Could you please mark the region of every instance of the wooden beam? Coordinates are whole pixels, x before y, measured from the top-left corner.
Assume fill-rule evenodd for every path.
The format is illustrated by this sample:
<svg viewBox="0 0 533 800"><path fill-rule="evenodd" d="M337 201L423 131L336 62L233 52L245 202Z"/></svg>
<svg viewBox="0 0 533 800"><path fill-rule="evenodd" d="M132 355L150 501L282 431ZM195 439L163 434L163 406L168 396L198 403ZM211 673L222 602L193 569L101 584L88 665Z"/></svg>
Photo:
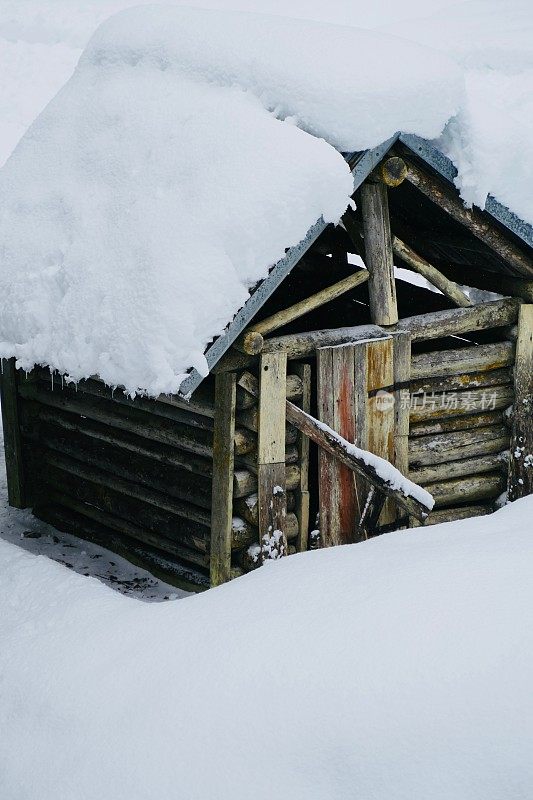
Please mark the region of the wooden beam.
<svg viewBox="0 0 533 800"><path fill-rule="evenodd" d="M514 384L515 388L515 400L513 412L513 423L510 454L510 464L508 484L508 494L511 501L533 493L533 304L521 306L519 317Z"/></svg>
<svg viewBox="0 0 533 800"><path fill-rule="evenodd" d="M344 344L370 339L384 338L388 335L386 331L376 325L359 325L357 326L307 332L276 337L265 340L263 353L285 352L288 359L300 359L315 355L316 348L321 347Z"/></svg>
<svg viewBox="0 0 533 800"><path fill-rule="evenodd" d="M373 322L378 325L389 326L398 322L398 314L394 273L392 245L387 195L387 188L384 184L367 181L361 187L361 207L363 223L365 260L369 273L369 292L371 316Z"/></svg>
<svg viewBox="0 0 533 800"><path fill-rule="evenodd" d="M17 371L15 367L15 359L1 359L0 364L1 371L0 382L0 393L6 468L8 487L8 499L9 505L21 509L27 507L26 486L19 416Z"/></svg>
<svg viewBox="0 0 533 800"><path fill-rule="evenodd" d="M210 576L211 586L217 586L230 580L233 506L234 449L232 445L235 431L236 385L236 373L224 373L216 376L215 391L215 405L216 409L213 444L213 475L211 521L211 539Z"/></svg>
<svg viewBox="0 0 533 800"><path fill-rule="evenodd" d="M445 264L441 268L444 273L454 280L464 285L498 293L522 298L527 303L533 303L533 280L507 275L501 271L496 272L475 266L469 266L450 264Z"/></svg>
<svg viewBox="0 0 533 800"><path fill-rule="evenodd" d="M427 484L425 488L431 493L435 500L435 508L463 503L470 503L481 500L495 499L504 491L506 484L506 477L501 471L491 472Z"/></svg>
<svg viewBox="0 0 533 800"><path fill-rule="evenodd" d="M310 442L308 437L300 431L297 443L298 449L298 459L300 467L300 485L296 491L296 512L299 527L296 545L297 552L305 552L308 548L310 495L308 482L309 468ZM312 377L310 364L298 363L292 367L302 382L302 396L299 405L306 413L310 413L311 407L311 383Z"/></svg>
<svg viewBox="0 0 533 800"><path fill-rule="evenodd" d="M369 277L368 270L360 269L340 281L289 307L277 312L271 316L257 323L252 324L253 332L264 336L282 327L312 311L330 302L367 281Z"/></svg>
<svg viewBox="0 0 533 800"><path fill-rule="evenodd" d="M502 451L509 447L509 431L505 425L494 425L486 427L447 432L435 435L420 436L409 440L409 457L411 470L418 469L423 466L444 463Z"/></svg>
<svg viewBox="0 0 533 800"><path fill-rule="evenodd" d="M453 461L444 461L439 464L430 465L411 471L410 475L411 479L420 485L424 485L438 481L442 481L499 470L506 473L508 469L509 451L502 451Z"/></svg>
<svg viewBox="0 0 533 800"><path fill-rule="evenodd" d="M359 451L349 442L345 440L328 427L300 409L288 400L286 406L287 419L296 427L307 435L310 439L333 455L357 474L365 479L383 493L392 498L409 513L419 519L424 519L428 513L428 506L421 500L409 493L405 494L400 490L394 487L393 482L379 474L375 464L375 457L364 451ZM403 482L403 477L389 464L387 468L394 471L396 479Z"/></svg>
<svg viewBox="0 0 533 800"><path fill-rule="evenodd" d="M515 347L513 343L508 341L495 343L422 353L413 355L411 363L411 379L416 380L437 377L444 377L477 372L487 370L496 370L512 366L515 359Z"/></svg>
<svg viewBox="0 0 533 800"><path fill-rule="evenodd" d="M523 275L533 275L533 263L520 248L513 243L502 233L494 223L475 208L470 209L465 207L457 192L429 174L421 170L410 161L406 161L407 171L407 180L418 189L429 199L441 208L456 221L462 224L477 238L492 249L502 259Z"/></svg>
<svg viewBox="0 0 533 800"><path fill-rule="evenodd" d="M260 362L258 456L258 508L259 530L262 560L281 557L287 554L286 519L285 413L286 393L287 356L283 353L261 355Z"/></svg>
<svg viewBox="0 0 533 800"><path fill-rule="evenodd" d="M412 341L422 341L456 335L497 327L501 327L514 324L517 320L520 301L514 298L507 298L465 308L448 309L401 319L395 327L396 330L407 330L411 332Z"/></svg>
<svg viewBox="0 0 533 800"><path fill-rule="evenodd" d="M414 424L421 421L435 419L443 417L448 418L456 416L473 414L503 409L513 404L514 394L512 386L509 384L501 386L497 386L454 392L444 392L433 395L411 395L410 421Z"/></svg>
<svg viewBox="0 0 533 800"><path fill-rule="evenodd" d="M434 286L459 307L468 307L472 305L471 301L461 289L441 272L420 256L409 246L397 237L393 237L392 244L394 255L399 258L413 270L424 277Z"/></svg>

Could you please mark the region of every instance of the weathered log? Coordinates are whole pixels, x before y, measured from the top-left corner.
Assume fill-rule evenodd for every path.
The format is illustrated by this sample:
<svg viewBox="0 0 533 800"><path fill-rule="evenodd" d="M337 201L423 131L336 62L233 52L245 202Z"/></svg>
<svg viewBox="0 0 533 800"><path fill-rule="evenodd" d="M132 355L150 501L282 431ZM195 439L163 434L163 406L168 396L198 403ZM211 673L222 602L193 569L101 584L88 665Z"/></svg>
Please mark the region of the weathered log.
<svg viewBox="0 0 533 800"><path fill-rule="evenodd" d="M462 290L452 281L428 262L416 253L412 248L397 237L393 237L392 243L393 253L412 269L425 278L434 286L459 307L470 307L472 304L470 300Z"/></svg>
<svg viewBox="0 0 533 800"><path fill-rule="evenodd" d="M161 509L186 519L195 521L209 528L211 523L210 515L206 510L175 499L166 494L102 471L89 465L77 461L62 454L47 450L35 451L34 456L42 461L43 465L50 465L61 469L70 474L75 475L79 478L111 489L115 491L140 500Z"/></svg>
<svg viewBox="0 0 533 800"><path fill-rule="evenodd" d="M398 322L398 316L391 236L387 194L387 188L384 184L367 181L361 187L361 208L363 224L365 261L369 274L369 296L372 321L378 325L389 326Z"/></svg>
<svg viewBox="0 0 533 800"><path fill-rule="evenodd" d="M263 335L257 330L257 326L254 326L254 329L247 330L240 336L236 340L233 345L237 350L249 355L257 355L262 352L263 344Z"/></svg>
<svg viewBox="0 0 533 800"><path fill-rule="evenodd" d="M232 533L231 546L233 550L249 546L251 544L258 541L258 528L246 520L240 517L234 517L232 523ZM284 523L285 525L285 531L287 539L294 539L298 534L298 521L295 513L287 513Z"/></svg>
<svg viewBox="0 0 533 800"><path fill-rule="evenodd" d="M507 408L514 400L514 391L512 385L504 385L466 391L446 393L411 395L410 422L415 423L424 420L472 414L491 410L492 411Z"/></svg>
<svg viewBox="0 0 533 800"><path fill-rule="evenodd" d="M213 477L212 488L211 521L210 580L212 586L217 586L229 580L231 571L234 457L234 449L231 445L235 434L236 392L236 373L229 373L216 376L215 393L216 410L213 445Z"/></svg>
<svg viewBox="0 0 533 800"><path fill-rule="evenodd" d="M509 424L504 410L486 412L479 414L471 414L462 416L423 421L410 426L409 436L413 438L457 431L472 430L476 428L483 428L493 426L505 426Z"/></svg>
<svg viewBox="0 0 533 800"><path fill-rule="evenodd" d="M509 457L509 451L505 451L452 461L448 461L438 464L424 466L410 471L410 478L421 486L429 483L462 477L468 475L474 475L499 470L503 473L507 473Z"/></svg>
<svg viewBox="0 0 533 800"><path fill-rule="evenodd" d="M209 528L200 523L182 518L148 504L87 480L82 480L61 468L48 464L42 476L43 483L39 487L38 495L40 502L62 502L54 499L54 495L63 494L119 518L130 522L152 533L157 537L165 538L206 555L209 542Z"/></svg>
<svg viewBox="0 0 533 800"><path fill-rule="evenodd" d="M15 359L0 359L0 402L4 435L4 443L9 505L21 509L27 507L26 486L26 481L22 450L22 444L19 419L17 379L17 371L15 367Z"/></svg>
<svg viewBox="0 0 533 800"><path fill-rule="evenodd" d="M300 485L296 492L296 513L298 521L298 535L296 546L297 552L305 552L308 547L310 496L309 489L309 475L310 443L308 437L300 432L297 443L298 455L298 462L300 466ZM312 375L311 365L303 363L298 363L293 367L302 381L302 393L301 400L297 403L306 413L310 413L311 407ZM289 500L287 496L287 508L289 511Z"/></svg>
<svg viewBox="0 0 533 800"><path fill-rule="evenodd" d="M125 413L118 402L113 406L112 401L67 394L59 391L53 392L31 384L25 384L20 387L20 394L45 406L58 409L90 419L117 429L128 431L137 435L173 446L179 449L209 458L212 458L212 433L201 429L196 429L168 419L149 415L144 412L130 409Z"/></svg>
<svg viewBox="0 0 533 800"><path fill-rule="evenodd" d="M510 501L533 494L533 305L523 305L520 310L516 351L516 361L514 383L516 398L514 406L508 491Z"/></svg>
<svg viewBox="0 0 533 800"><path fill-rule="evenodd" d="M414 438L409 438L409 457L410 471L429 465L445 463L466 458L500 452L509 448L509 432L505 425L477 428Z"/></svg>
<svg viewBox="0 0 533 800"><path fill-rule="evenodd" d="M128 453L81 435L65 435L60 431L43 425L39 435L38 444L89 466L134 483L141 484L162 493L205 509L211 509L211 480L202 476L194 475L187 471L163 465L152 459L146 459L139 454L134 461Z"/></svg>
<svg viewBox="0 0 533 800"><path fill-rule="evenodd" d="M407 171L407 180L454 219L469 229L471 233L491 248L499 256L523 275L533 275L533 265L531 259L518 247L513 243L479 210L466 208L457 193L452 189L426 172L421 170L410 161L406 161Z"/></svg>
<svg viewBox="0 0 533 800"><path fill-rule="evenodd" d="M430 394L446 392L454 392L482 388L487 388L505 385L510 385L512 381L512 367L493 370L460 374L453 376L422 378L410 381L410 390L412 394Z"/></svg>
<svg viewBox="0 0 533 800"><path fill-rule="evenodd" d="M504 474L499 471L477 475L471 475L467 477L427 484L425 488L431 493L434 498L436 508L462 503L470 503L481 500L495 499L504 491L507 482Z"/></svg>
<svg viewBox="0 0 533 800"><path fill-rule="evenodd" d="M245 497L251 494L257 493L258 485L258 476L249 470L244 470L236 469L234 473L233 490L233 495L234 499ZM295 464L285 466L285 482L287 491L294 491L298 486L300 479L300 470L299 465Z"/></svg>
<svg viewBox="0 0 533 800"><path fill-rule="evenodd" d="M245 468L257 474L258 465L257 462L257 453L255 452L244 456L238 456L237 458L238 466ZM297 445L288 445L285 450L285 464L295 464L300 463L299 454Z"/></svg>
<svg viewBox="0 0 533 800"><path fill-rule="evenodd" d="M491 301L486 303L465 308L448 309L401 319L394 328L398 330L407 330L411 332L413 341L422 341L462 334L470 332L511 325L516 322L520 302L514 298L508 298L501 300Z"/></svg>
<svg viewBox="0 0 533 800"><path fill-rule="evenodd" d="M214 401L199 401L195 403L163 396L156 400L139 396L132 398L119 388L112 389L99 380L93 379L82 380L75 384L64 382L62 376L52 375L44 369L36 370L44 386L49 388L54 380L54 392L59 390L69 397L82 398L87 394L89 403L91 398L97 398L110 402L109 409L113 409L117 406L144 412L151 417L160 416L191 427L209 431L213 431Z"/></svg>
<svg viewBox="0 0 533 800"><path fill-rule="evenodd" d="M162 536L153 533L127 520L119 518L100 509L75 499L60 492L51 492L50 502L74 511L96 522L112 529L142 544L192 564L205 568L207 563L207 557L204 553L185 547Z"/></svg>
<svg viewBox="0 0 533 800"><path fill-rule="evenodd" d="M258 380L255 375L245 371L239 377L237 383L237 409L242 410L248 409L256 405L258 394ZM302 380L300 376L296 374L288 374L286 382L286 397L290 400L296 400L302 396L303 388ZM250 386L253 386L253 392L249 391Z"/></svg>
<svg viewBox="0 0 533 800"><path fill-rule="evenodd" d="M213 463L211 459L201 457L158 442L154 442L123 430L117 431L109 427L72 414L43 406L40 409L38 419L43 424L86 436L122 449L134 454L154 459L160 463L180 468L189 472L206 477L211 479L213 472ZM23 409L22 426L25 437L39 441L39 428L27 421Z"/></svg>
<svg viewBox="0 0 533 800"><path fill-rule="evenodd" d="M502 369L514 365L515 349L513 343L506 341L495 343L464 347L456 349L434 351L413 355L411 362L411 380L435 377L455 376L461 374Z"/></svg>
<svg viewBox="0 0 533 800"><path fill-rule="evenodd" d="M359 269L340 281L325 288L320 291L289 307L277 312L271 316L257 323L253 323L253 331L264 336L280 328L322 306L334 300L368 280L369 274L365 269Z"/></svg>
<svg viewBox="0 0 533 800"><path fill-rule="evenodd" d="M424 524L412 519L410 527L418 527L422 525L426 527L451 521L455 521L465 519L486 515L492 513L494 509L490 504L484 505L463 506L459 507L438 509L432 512Z"/></svg>
<svg viewBox="0 0 533 800"><path fill-rule="evenodd" d="M258 497L256 493L243 498L236 498L234 501L234 513L248 522L254 527L258 528ZM295 510L296 506L296 500L294 491L286 491L287 512L291 512Z"/></svg>
<svg viewBox="0 0 533 800"><path fill-rule="evenodd" d="M359 326L322 330L288 335L266 339L264 344L263 353L286 352L289 359L300 359L315 355L317 347L330 346L351 343L368 339L380 339L388 335L384 330L376 325L359 325Z"/></svg>
<svg viewBox="0 0 533 800"><path fill-rule="evenodd" d="M381 181L387 186L391 188L396 188L407 178L407 168L405 162L402 158L396 156L392 156L382 161L375 172Z"/></svg>
<svg viewBox="0 0 533 800"><path fill-rule="evenodd" d="M370 453L355 453L352 445L338 436L326 426L288 401L286 411L288 420L310 438L314 442L335 456L343 463L389 497L391 497L410 514L420 519L427 517L428 509L424 502L410 494L405 495L379 474L372 463L373 459ZM388 467L398 479L404 478L389 464ZM365 459L371 460L369 464Z"/></svg>

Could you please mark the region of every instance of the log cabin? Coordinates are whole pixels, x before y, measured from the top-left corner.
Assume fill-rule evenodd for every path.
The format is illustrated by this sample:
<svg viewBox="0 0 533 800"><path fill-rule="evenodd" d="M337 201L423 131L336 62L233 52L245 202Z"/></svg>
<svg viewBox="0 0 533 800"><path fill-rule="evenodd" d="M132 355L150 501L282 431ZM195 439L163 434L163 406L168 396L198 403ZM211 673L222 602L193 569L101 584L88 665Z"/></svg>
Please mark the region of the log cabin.
<svg viewBox="0 0 533 800"><path fill-rule="evenodd" d="M1 397L10 505L31 509L38 518L109 548L174 583L199 589L217 585L261 565L267 559L320 547L352 543L388 531L491 513L506 495L511 501L533 492L533 229L490 196L484 209L465 207L454 185L455 167L433 144L412 135L398 134L370 151L344 154L354 177L354 203L337 227L318 221L300 244L287 250L221 334L207 348L208 377L192 369L177 396L133 397L94 378L71 384L42 364L28 373L16 369L15 359L2 361ZM387 475L367 454L382 458L398 471Z"/></svg>

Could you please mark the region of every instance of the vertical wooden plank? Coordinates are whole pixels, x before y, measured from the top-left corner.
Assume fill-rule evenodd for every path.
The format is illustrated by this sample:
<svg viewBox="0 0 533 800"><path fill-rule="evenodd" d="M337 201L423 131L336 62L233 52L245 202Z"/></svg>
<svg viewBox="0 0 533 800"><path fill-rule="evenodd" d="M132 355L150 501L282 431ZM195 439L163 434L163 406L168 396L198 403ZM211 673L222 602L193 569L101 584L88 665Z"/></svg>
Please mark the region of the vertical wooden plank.
<svg viewBox="0 0 533 800"><path fill-rule="evenodd" d="M8 483L8 500L10 505L17 508L27 508L26 489L18 406L17 377L17 371L15 367L15 359L1 359L0 394L7 479Z"/></svg>
<svg viewBox="0 0 533 800"><path fill-rule="evenodd" d="M296 511L299 529L296 545L297 552L305 552L308 548L309 524L309 511L310 499L308 482L309 466L309 451L310 443L308 437L299 431L298 444L298 452L300 468L300 486L296 494ZM312 372L310 364L297 363L292 368L302 381L303 389L302 399L299 405L305 412L310 413L311 409L311 388Z"/></svg>
<svg viewBox="0 0 533 800"><path fill-rule="evenodd" d="M262 559L277 558L287 554L287 544L285 530L286 506L285 475L286 376L287 368L287 357L285 352L261 355L260 366L259 423L258 438L258 520Z"/></svg>
<svg viewBox="0 0 533 800"><path fill-rule="evenodd" d="M514 376L515 396L510 454L508 489L509 500L514 500L533 493L533 304L525 304L520 307L518 323L518 334L516 346L516 359Z"/></svg>
<svg viewBox="0 0 533 800"><path fill-rule="evenodd" d="M409 460L408 453L409 431L409 415L410 393L409 385L411 370L411 337L409 332L398 332L393 334L393 363L394 385L394 464L404 476L409 476ZM396 508L396 519L405 516L401 509Z"/></svg>
<svg viewBox="0 0 533 800"><path fill-rule="evenodd" d="M216 376L215 389L215 408L213 450L213 470L211 526L210 573L211 586L217 586L229 580L231 576L231 539L233 507L234 443L236 395L236 373L221 373Z"/></svg>
<svg viewBox="0 0 533 800"><path fill-rule="evenodd" d="M395 324L398 320L398 314L393 263L393 254L388 207L387 188L383 183L367 181L361 186L361 206L363 222L365 262L369 272L369 293L372 322L386 326Z"/></svg>
<svg viewBox="0 0 533 800"><path fill-rule="evenodd" d="M319 418L344 437L354 443L356 439L356 379L354 367L354 345L347 345L342 347L320 348L317 352L318 392L318 414ZM327 546L350 543L357 540L358 523L360 512L354 481L354 473L327 453L320 450L319 459L320 526L322 545Z"/></svg>
<svg viewBox="0 0 533 800"><path fill-rule="evenodd" d="M393 364L394 340L390 338L366 343L367 355L367 390L368 402L367 415L368 441L367 445L369 451L393 463L395 459L395 445L394 441L395 419L394 377ZM396 518L395 504L387 499L380 517L380 524L387 524Z"/></svg>
<svg viewBox="0 0 533 800"><path fill-rule="evenodd" d="M319 448L318 476L319 480L319 522L321 547L331 546L339 543L333 532L338 530L337 510L338 502L336 491L335 470L335 460L331 455ZM329 425L334 420L334 407L332 347L317 348L317 414L319 419Z"/></svg>

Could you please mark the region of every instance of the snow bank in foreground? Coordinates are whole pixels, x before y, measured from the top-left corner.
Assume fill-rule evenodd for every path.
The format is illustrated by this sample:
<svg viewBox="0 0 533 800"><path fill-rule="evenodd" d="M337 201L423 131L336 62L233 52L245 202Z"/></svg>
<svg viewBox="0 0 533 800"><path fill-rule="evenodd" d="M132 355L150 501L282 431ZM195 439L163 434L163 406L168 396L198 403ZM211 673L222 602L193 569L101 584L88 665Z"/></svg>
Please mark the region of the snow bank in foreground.
<svg viewBox="0 0 533 800"><path fill-rule="evenodd" d="M0 731L0 793L11 800L79 800L83 798L237 800L249 799L332 800L359 797L369 800L503 800L520 800L533 794L533 695L531 691L531 664L533 657L533 541L530 528L533 497L484 518L380 537L365 543L290 557L214 591L174 603L147 605L119 596L95 581L77 576L53 563L0 542Z"/></svg>
<svg viewBox="0 0 533 800"><path fill-rule="evenodd" d="M0 240L2 248L0 283L0 356L16 356L22 368L45 362L76 379L97 373L108 383L155 394L176 391L189 366L205 372L204 349L246 301L249 290L288 247L299 243L316 219L337 222L346 207L353 187L348 167L330 143L350 150L380 142L398 128L435 136L460 103L462 87L459 72L445 57L421 48L408 49L394 38L353 29L271 17L167 7L142 7L120 13L102 26L91 41L73 77L33 125L5 167L0 178ZM329 136L329 143L308 133Z"/></svg>

